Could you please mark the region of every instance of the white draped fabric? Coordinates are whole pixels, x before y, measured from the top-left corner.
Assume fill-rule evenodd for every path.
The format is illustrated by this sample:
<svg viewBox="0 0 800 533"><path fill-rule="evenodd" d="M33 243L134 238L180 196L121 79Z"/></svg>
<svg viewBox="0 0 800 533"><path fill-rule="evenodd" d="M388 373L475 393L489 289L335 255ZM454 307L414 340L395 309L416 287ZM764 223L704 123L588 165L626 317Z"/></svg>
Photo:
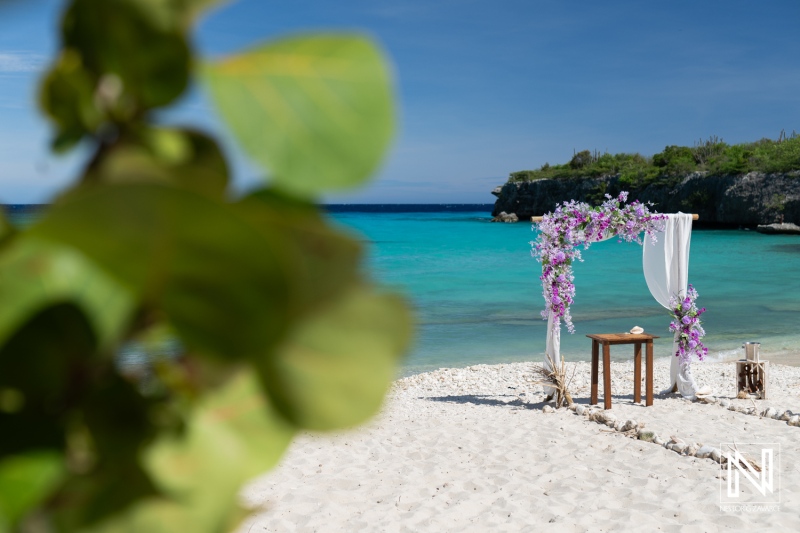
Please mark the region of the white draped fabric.
<svg viewBox="0 0 800 533"><path fill-rule="evenodd" d="M688 270L692 220L692 214L677 213L668 215L664 231L656 235L656 244L646 241L643 247L643 270L649 290L658 303L670 310L669 300L672 295L685 296L688 285ZM678 358L673 356L671 360L671 383L666 392L673 391L677 384L678 391L683 397L692 398L700 391L691 375L689 364L681 365ZM672 355L677 351L678 333L676 333L672 348Z"/></svg>

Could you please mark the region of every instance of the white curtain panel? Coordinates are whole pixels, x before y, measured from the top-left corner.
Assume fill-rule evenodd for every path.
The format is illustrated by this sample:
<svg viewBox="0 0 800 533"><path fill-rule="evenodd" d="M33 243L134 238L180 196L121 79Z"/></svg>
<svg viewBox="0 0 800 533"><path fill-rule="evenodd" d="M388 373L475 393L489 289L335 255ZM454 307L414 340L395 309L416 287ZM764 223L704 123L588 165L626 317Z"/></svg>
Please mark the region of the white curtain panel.
<svg viewBox="0 0 800 533"><path fill-rule="evenodd" d="M669 297L673 295L685 296L688 285L688 270L692 220L692 214L669 214L664 231L656 235L657 239L655 245L647 239L643 246L643 270L649 290L658 303L669 310ZM679 393L684 397L693 399L698 392L698 388L691 374L689 364L681 365L678 357L673 356L677 349L678 332L673 341L670 373L671 383L666 392L673 390L676 385Z"/></svg>
<svg viewBox="0 0 800 533"><path fill-rule="evenodd" d="M546 349L544 357L544 367L549 370L554 369L548 358L548 353L554 364L559 364L561 359L560 352L560 326L555 332L553 328L554 318L554 314L551 309L548 316L546 342ZM544 393L549 396L554 395L556 391L554 387L543 385Z"/></svg>

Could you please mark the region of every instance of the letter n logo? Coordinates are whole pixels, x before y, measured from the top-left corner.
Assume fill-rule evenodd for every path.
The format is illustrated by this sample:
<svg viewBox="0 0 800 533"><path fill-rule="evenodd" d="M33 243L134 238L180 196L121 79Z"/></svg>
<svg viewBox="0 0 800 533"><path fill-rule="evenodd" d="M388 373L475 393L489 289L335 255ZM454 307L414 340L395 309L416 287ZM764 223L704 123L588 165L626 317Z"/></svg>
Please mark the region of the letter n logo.
<svg viewBox="0 0 800 533"><path fill-rule="evenodd" d="M769 448L761 450L761 471L759 472L756 467L737 450L734 451L733 458L730 453L726 453L727 461L727 473L728 477L727 490L729 497L739 497L740 472L762 496L766 496L767 491L774 493L774 456L773 449Z"/></svg>
<svg viewBox="0 0 800 533"><path fill-rule="evenodd" d="M747 505L759 503L772 504L780 504L780 443L722 443L720 448L723 452L722 474L720 478L720 505L736 504L741 505ZM758 461L760 456L760 465Z"/></svg>

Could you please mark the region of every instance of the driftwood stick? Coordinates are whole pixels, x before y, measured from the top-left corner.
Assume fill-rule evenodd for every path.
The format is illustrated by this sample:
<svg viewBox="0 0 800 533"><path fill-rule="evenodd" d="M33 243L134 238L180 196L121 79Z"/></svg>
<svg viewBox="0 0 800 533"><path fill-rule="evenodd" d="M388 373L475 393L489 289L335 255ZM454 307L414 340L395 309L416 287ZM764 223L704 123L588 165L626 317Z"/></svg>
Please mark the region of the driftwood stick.
<svg viewBox="0 0 800 533"><path fill-rule="evenodd" d="M556 408L560 408L562 403L569 407L574 403L568 389L568 385L571 378L567 380L565 360L562 355L561 366L557 365L550 354L546 354L549 369L544 365L537 367L537 373L545 378L537 383L555 388Z"/></svg>

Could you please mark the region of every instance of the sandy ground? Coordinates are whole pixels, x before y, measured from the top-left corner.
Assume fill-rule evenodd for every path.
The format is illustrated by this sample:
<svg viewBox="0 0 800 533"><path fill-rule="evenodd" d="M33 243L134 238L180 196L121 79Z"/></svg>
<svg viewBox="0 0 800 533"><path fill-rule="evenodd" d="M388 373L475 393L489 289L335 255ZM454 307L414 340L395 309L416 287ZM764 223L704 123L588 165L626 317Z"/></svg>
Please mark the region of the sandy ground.
<svg viewBox="0 0 800 533"><path fill-rule="evenodd" d="M738 496L727 498L727 471L714 459L685 456L658 444L636 439L588 417L566 408L545 413L541 387L534 383L533 364L480 365L463 369L445 369L397 380L382 413L371 423L355 431L333 435L303 435L297 439L277 469L251 483L241 494L246 504L261 508L241 525L241 532L317 531L321 532L378 531L632 531L709 532L726 530L800 531L800 428L783 421L757 415L768 407L800 413L800 368L775 366L771 370L771 397L767 400L735 400L732 363L698 363L693 366L696 381L711 386L724 405L685 401L676 395L658 395L650 408L633 402L633 370L631 362L613 362L612 413L622 422L630 419L665 441L677 436L687 444L708 445L720 449L723 443L736 442L742 451L775 448L774 490L762 497L742 474ZM589 364L574 363L573 395L577 405L589 407ZM657 360L655 367L656 392L667 385L668 360ZM755 414L731 410L727 403L742 410L755 406ZM721 487L726 507L721 509ZM754 504L764 500L770 508Z"/></svg>

